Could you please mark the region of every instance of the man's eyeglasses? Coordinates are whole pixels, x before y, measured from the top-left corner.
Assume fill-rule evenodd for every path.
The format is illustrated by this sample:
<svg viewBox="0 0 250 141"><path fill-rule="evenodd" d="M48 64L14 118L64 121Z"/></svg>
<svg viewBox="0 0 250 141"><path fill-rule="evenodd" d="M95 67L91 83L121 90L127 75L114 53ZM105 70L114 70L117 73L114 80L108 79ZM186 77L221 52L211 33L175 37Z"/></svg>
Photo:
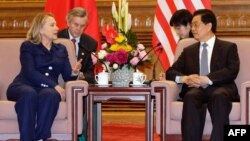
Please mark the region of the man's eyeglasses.
<svg viewBox="0 0 250 141"><path fill-rule="evenodd" d="M191 23L191 28L199 28L202 24L205 25L203 22L193 22L195 23Z"/></svg>

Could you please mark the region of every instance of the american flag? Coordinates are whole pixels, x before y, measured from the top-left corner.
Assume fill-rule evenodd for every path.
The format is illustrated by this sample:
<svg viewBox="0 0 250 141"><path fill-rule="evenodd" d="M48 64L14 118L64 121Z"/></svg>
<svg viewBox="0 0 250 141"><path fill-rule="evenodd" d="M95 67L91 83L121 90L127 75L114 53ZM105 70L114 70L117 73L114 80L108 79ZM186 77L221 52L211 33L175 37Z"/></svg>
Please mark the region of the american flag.
<svg viewBox="0 0 250 141"><path fill-rule="evenodd" d="M170 20L174 12L179 9L188 9L192 14L195 10L200 9L205 9L203 8L210 9L211 9L211 0L157 0L157 3L155 11L154 25L153 30L154 30L152 38L152 43L153 47L157 46L160 42L165 51L158 55L160 56L159 57L160 61L164 70L166 71L170 65L172 65L174 59L174 55L176 47L177 42L179 38L173 28L171 28L170 24Z"/></svg>

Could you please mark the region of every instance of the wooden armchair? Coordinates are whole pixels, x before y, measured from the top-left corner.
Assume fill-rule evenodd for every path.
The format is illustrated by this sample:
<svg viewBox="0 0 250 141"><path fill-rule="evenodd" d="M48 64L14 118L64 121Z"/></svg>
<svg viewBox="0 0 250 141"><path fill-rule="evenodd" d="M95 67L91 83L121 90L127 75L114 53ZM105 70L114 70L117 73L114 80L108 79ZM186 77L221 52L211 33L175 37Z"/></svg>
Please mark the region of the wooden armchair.
<svg viewBox="0 0 250 141"><path fill-rule="evenodd" d="M178 95L180 91L180 87L175 82L166 80L164 81L156 81L151 84L152 88L152 92L156 97L156 132L161 134L164 139L166 134L170 135L177 134L181 134L181 122L183 102L181 101L177 101ZM240 96L240 102L233 102L232 110L230 114L230 124L249 124L249 111L250 78L250 62L249 64L250 56L250 38L222 38L220 39L231 41L236 43L238 48L239 58L240 56L240 70L238 75L236 79L236 82ZM184 47L192 44L197 41L192 38L188 39L183 39L178 43L176 52L175 56L175 60L178 58ZM212 127L210 116L208 111L206 117L206 122L203 134L206 135L210 135Z"/></svg>
<svg viewBox="0 0 250 141"><path fill-rule="evenodd" d="M19 73L20 69L19 53L21 43L26 39L14 38L10 39L6 38L6 39L2 38L4 39L0 39L0 68L1 66L0 73L0 140L15 139L19 139L19 130L18 125L17 118L14 106L16 102L8 101L6 97L6 90L8 86L13 80L15 76ZM76 80L78 81L72 81L65 83L66 97L66 101L61 101L60 103L59 110L56 117L52 127L52 138L60 140L72 140L77 141L77 134L80 134L82 131L82 120L83 122L82 115L83 110L82 107L82 102L83 96L87 95L88 83L84 81ZM76 61L73 49L73 45L70 40L64 39L58 39L56 42L64 44L67 48L71 65L75 65Z"/></svg>

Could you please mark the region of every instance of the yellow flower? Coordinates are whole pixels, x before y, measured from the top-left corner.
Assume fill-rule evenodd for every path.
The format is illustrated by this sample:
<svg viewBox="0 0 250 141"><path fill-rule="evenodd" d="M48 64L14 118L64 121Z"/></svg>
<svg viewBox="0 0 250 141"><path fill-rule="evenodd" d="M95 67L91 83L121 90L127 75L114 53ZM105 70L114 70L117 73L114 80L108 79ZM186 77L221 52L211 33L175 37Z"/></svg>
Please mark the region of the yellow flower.
<svg viewBox="0 0 250 141"><path fill-rule="evenodd" d="M125 41L126 37L122 35L119 35L119 36L115 38L115 41L118 43L123 43L121 42Z"/></svg>
<svg viewBox="0 0 250 141"><path fill-rule="evenodd" d="M119 46L116 42L115 44L112 44L110 48L111 51L115 51L114 52L119 50Z"/></svg>
<svg viewBox="0 0 250 141"><path fill-rule="evenodd" d="M129 52L133 50L132 46L131 46L127 44L126 47L125 45L123 49L127 52Z"/></svg>
<svg viewBox="0 0 250 141"><path fill-rule="evenodd" d="M129 44L125 45L121 45L116 43L114 45L113 43L109 49L114 52L115 52L122 49L123 50L127 52L129 52L133 50L132 46L128 45Z"/></svg>

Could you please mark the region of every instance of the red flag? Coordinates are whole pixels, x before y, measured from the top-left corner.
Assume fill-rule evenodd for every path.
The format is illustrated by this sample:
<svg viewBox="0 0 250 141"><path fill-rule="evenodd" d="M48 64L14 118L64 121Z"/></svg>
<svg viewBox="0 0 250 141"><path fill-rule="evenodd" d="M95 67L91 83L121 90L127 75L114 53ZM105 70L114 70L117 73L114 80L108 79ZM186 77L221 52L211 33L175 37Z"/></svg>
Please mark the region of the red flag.
<svg viewBox="0 0 250 141"><path fill-rule="evenodd" d="M98 41L98 49L100 49L101 43L99 34L98 17L96 5L96 1L94 0L47 0L45 7L45 11L53 13L57 22L59 29L62 29L67 27L66 20L66 16L70 9L74 8L75 7L82 7L86 9L88 13L89 18L90 17L88 21L88 25L85 29L84 32L89 35L97 41Z"/></svg>
<svg viewBox="0 0 250 141"><path fill-rule="evenodd" d="M193 13L194 11L198 9L202 9L206 8L207 9L211 9L211 0L157 0L157 3L155 11L154 27L153 29L154 31L152 37L152 41L153 47L158 45L156 44L161 43L165 51L160 54L159 53L159 58L164 69L165 70L167 70L170 65L172 65L174 59L174 55L176 47L177 42L179 38L177 37L175 32L173 28L171 28L170 24L170 20L174 12L179 9L187 9L191 12Z"/></svg>

